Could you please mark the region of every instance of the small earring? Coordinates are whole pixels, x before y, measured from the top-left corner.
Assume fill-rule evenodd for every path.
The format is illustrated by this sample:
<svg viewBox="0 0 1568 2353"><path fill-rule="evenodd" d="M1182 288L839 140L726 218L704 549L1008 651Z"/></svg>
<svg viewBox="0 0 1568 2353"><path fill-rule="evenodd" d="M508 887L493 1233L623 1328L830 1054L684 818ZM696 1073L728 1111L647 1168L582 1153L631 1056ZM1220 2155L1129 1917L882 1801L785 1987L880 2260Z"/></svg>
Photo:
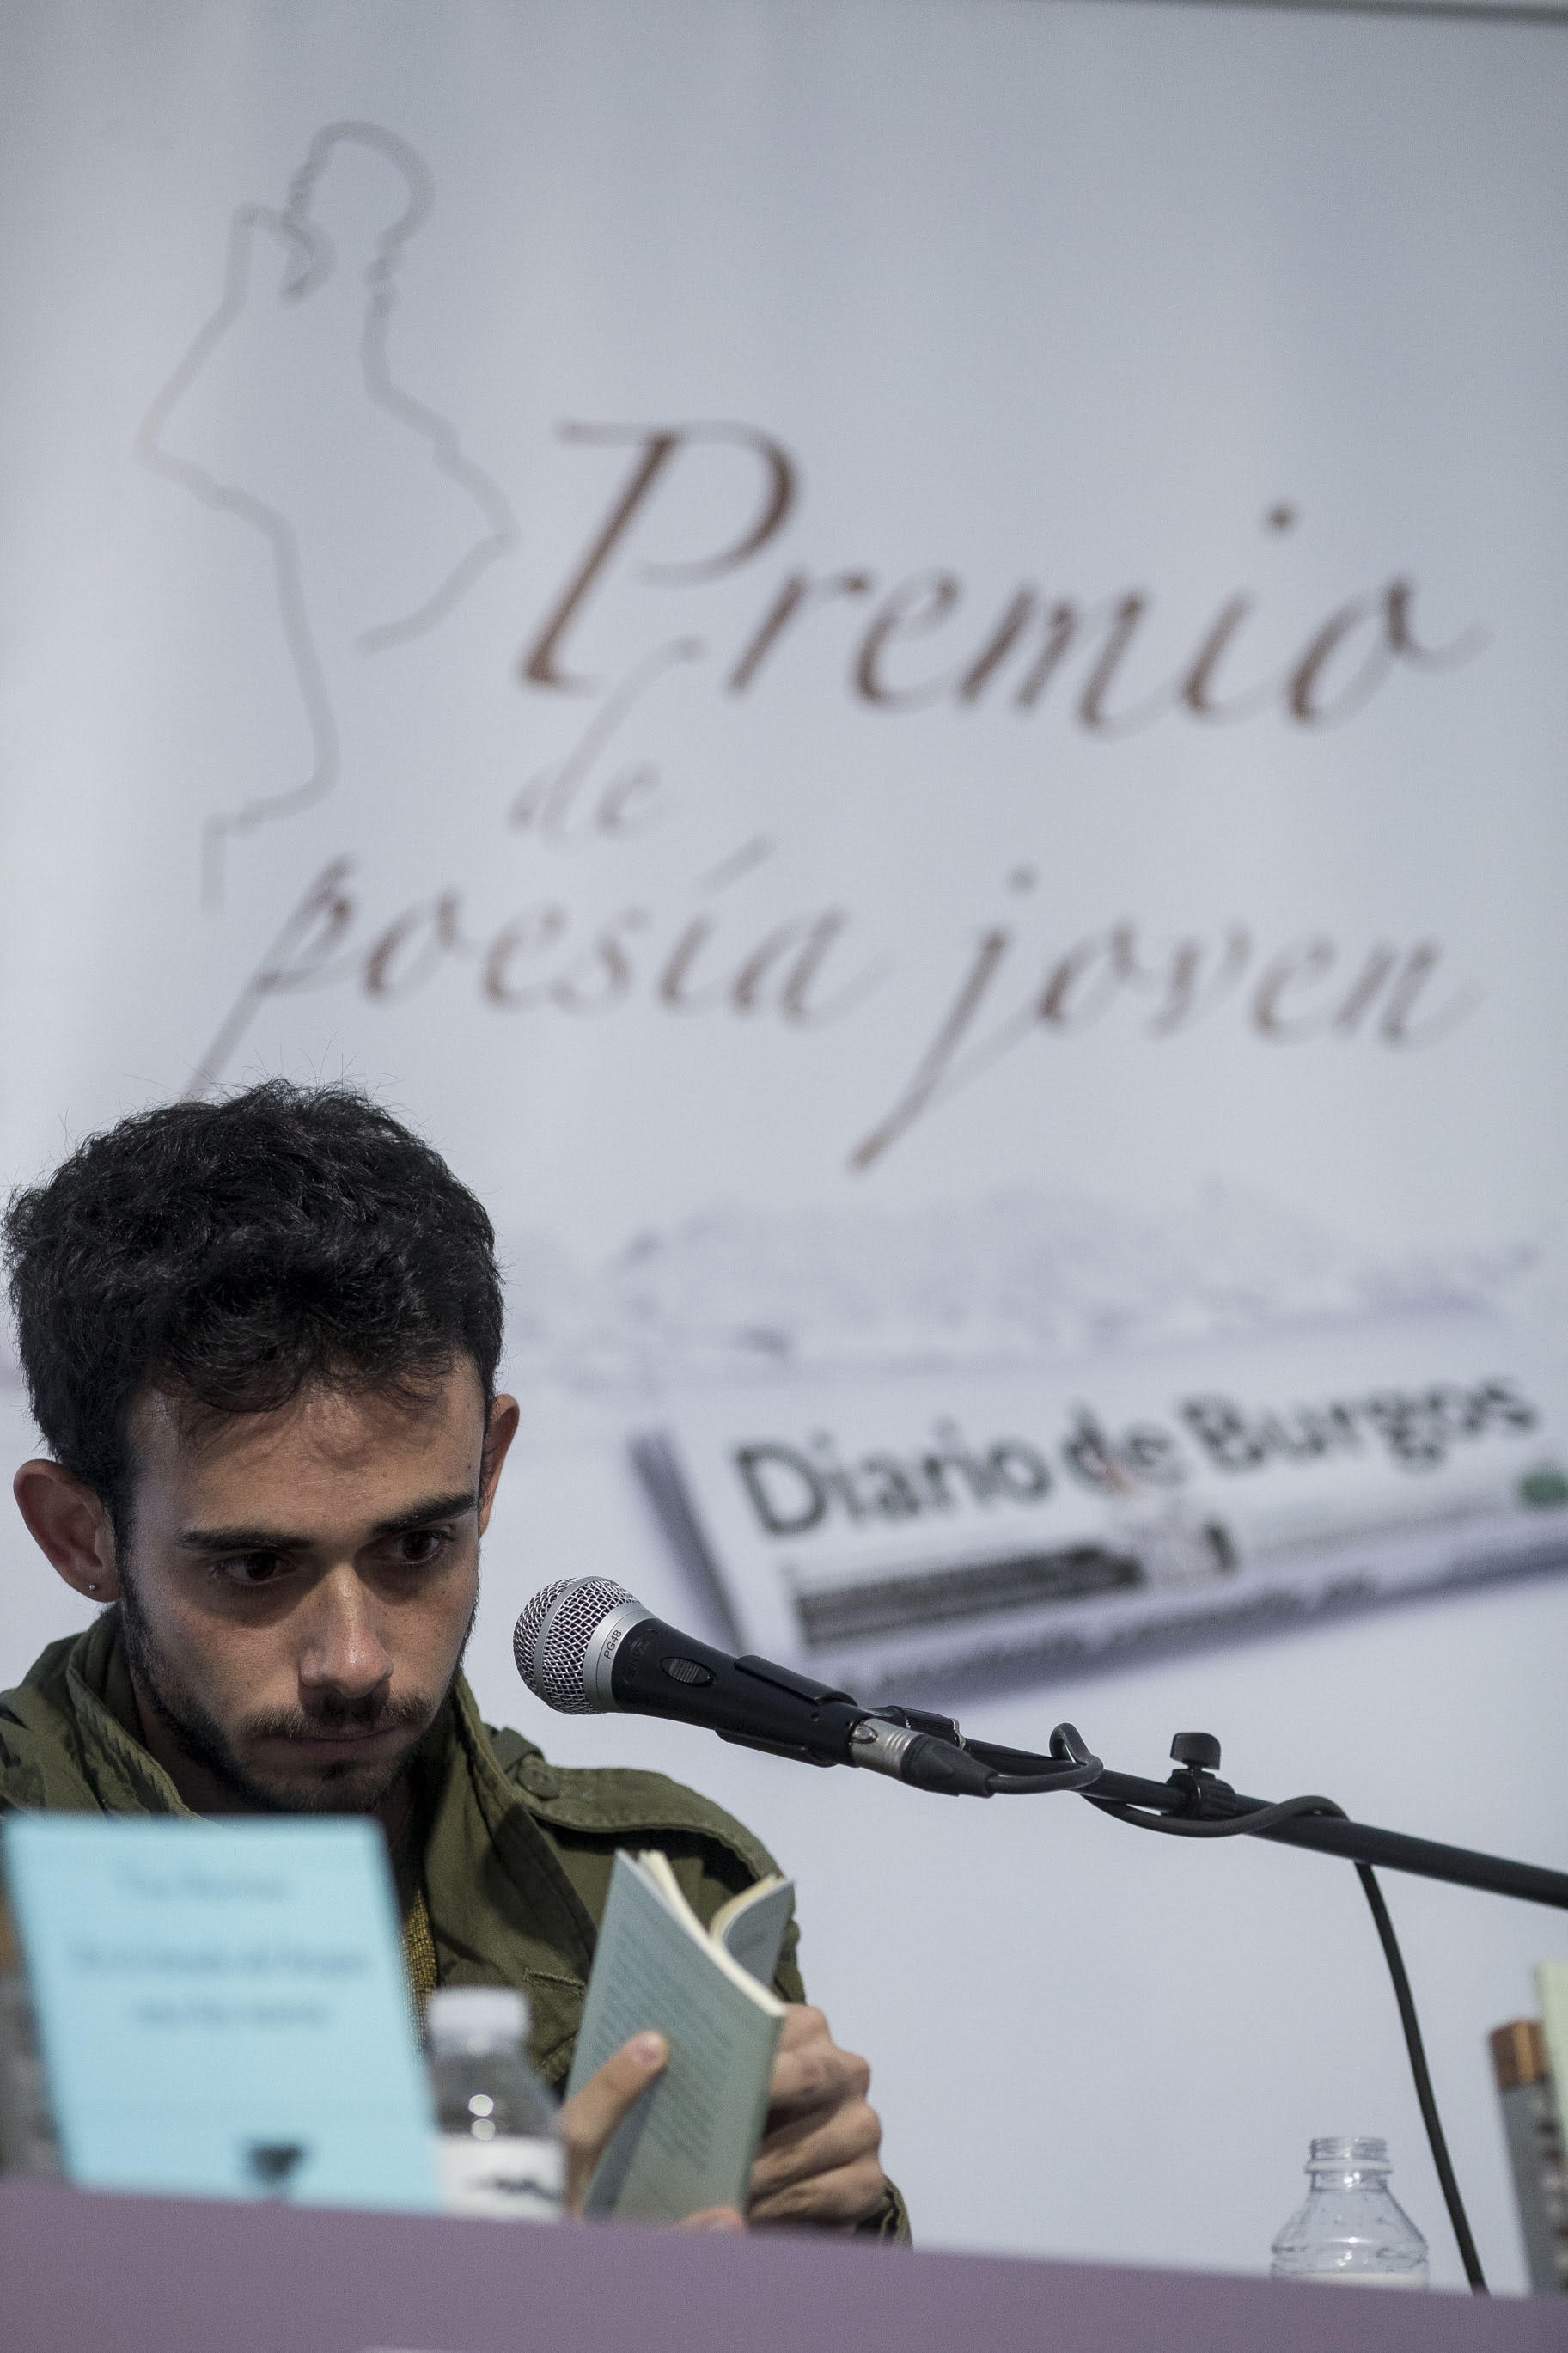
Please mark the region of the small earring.
<svg viewBox="0 0 1568 2353"><path fill-rule="evenodd" d="M89 1582L88 1589L90 1592L96 1593L98 1589L98 1585L96 1581Z"/></svg>

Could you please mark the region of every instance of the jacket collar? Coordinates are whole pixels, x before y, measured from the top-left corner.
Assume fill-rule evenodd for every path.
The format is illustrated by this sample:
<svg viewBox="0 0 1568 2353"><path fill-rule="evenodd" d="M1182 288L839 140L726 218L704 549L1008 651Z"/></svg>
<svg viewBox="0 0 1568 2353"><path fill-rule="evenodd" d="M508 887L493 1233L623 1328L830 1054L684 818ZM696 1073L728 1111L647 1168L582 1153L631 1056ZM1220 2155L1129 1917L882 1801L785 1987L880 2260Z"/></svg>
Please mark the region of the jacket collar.
<svg viewBox="0 0 1568 2353"><path fill-rule="evenodd" d="M137 1709L121 1638L121 1610L117 1604L102 1611L90 1629L69 1648L65 1658L65 1694L75 1730L83 1776L102 1811L193 1817L173 1781L136 1736Z"/></svg>

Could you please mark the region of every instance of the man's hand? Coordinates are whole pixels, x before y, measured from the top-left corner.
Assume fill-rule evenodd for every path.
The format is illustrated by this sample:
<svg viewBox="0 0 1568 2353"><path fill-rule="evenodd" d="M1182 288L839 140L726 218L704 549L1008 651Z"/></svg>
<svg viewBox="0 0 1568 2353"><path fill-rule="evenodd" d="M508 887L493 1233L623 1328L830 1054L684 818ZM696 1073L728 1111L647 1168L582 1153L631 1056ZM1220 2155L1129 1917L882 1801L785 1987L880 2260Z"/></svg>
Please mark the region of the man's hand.
<svg viewBox="0 0 1568 2353"><path fill-rule="evenodd" d="M668 2049L664 2037L657 2032L643 2032L629 2039L561 2109L560 2121L566 2156L565 2204L570 2212L580 2215L591 2179L617 2126L666 2065Z"/></svg>
<svg viewBox="0 0 1568 2353"><path fill-rule="evenodd" d="M769 2109L750 2185L749 2218L753 2221L848 2229L876 2210L887 2185L878 2158L881 2126L866 2098L870 2074L867 2061L835 2046L821 2011L793 2004L785 2011L770 2090ZM617 2126L668 2063L668 2044L658 2033L644 2032L631 2038L561 2110L567 2160L566 2205L579 2214L593 2174ZM737 2230L743 2224L732 2209L714 2209L687 2217L680 2228Z"/></svg>
<svg viewBox="0 0 1568 2353"><path fill-rule="evenodd" d="M590 2180L618 2124L660 2073L668 2061L668 2045L663 2035L649 2031L633 2037L615 2053L562 2108L560 2119L566 2155L566 2206L569 2213L581 2214ZM713 2209L689 2216L679 2228L740 2231L743 2226L741 2217L731 2209Z"/></svg>
<svg viewBox="0 0 1568 2353"><path fill-rule="evenodd" d="M878 2156L881 2134L880 2121L866 2100L871 2074L867 2061L835 2045L821 2010L793 2004L786 2010L772 2079L769 2111L751 2179L749 2215L752 2221L848 2228L874 2212L887 2186Z"/></svg>

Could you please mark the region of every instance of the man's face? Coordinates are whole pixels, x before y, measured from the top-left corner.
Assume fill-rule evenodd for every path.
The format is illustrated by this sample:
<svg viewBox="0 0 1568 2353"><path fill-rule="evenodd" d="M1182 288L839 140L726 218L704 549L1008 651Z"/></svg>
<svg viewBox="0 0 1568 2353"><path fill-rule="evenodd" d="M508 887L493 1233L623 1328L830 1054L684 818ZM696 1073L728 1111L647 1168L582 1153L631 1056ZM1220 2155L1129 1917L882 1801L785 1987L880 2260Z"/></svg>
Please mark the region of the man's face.
<svg viewBox="0 0 1568 2353"><path fill-rule="evenodd" d="M150 1745L199 1810L373 1811L386 1801L455 1678L477 1600L479 1545L516 1410L498 1399L487 1453L480 1385L473 1366L464 1359L417 1404L392 1396L314 1388L278 1412L225 1417L193 1431L157 1393L141 1399L130 1422L135 1480L129 1559L121 1564L127 1654Z"/></svg>

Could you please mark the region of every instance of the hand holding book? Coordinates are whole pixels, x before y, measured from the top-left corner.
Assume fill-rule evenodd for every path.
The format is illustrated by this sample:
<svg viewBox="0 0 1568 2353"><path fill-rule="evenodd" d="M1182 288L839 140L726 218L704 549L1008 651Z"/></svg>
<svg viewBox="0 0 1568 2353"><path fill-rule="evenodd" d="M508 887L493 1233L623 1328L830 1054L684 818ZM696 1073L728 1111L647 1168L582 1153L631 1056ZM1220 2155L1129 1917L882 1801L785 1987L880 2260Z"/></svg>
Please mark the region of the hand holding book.
<svg viewBox="0 0 1568 2353"><path fill-rule="evenodd" d="M591 2181L618 2126L653 2084L667 2065L670 2049L663 2034L649 2031L634 2036L597 2069L582 2088L569 2098L562 2110L561 2124L567 2160L565 2203L568 2212L582 2214ZM678 2227L743 2230L742 2216L731 2209L718 2207L687 2216Z"/></svg>
<svg viewBox="0 0 1568 2353"><path fill-rule="evenodd" d="M563 2117L570 2144L580 2143L577 2169L592 2168L584 2211L669 2221L712 2221L716 2209L762 2221L851 2227L880 2203L885 2185L877 2156L880 2127L865 2097L869 2073L863 2061L835 2047L821 2012L781 2001L769 1986L794 1899L788 1883L764 1880L722 1907L707 1928L693 1915L663 1854L617 1854Z"/></svg>
<svg viewBox="0 0 1568 2353"><path fill-rule="evenodd" d="M822 2011L793 2004L786 2009L772 2077L767 2121L751 2175L749 2219L755 2222L851 2229L879 2207L888 2185L879 2162L880 2122L867 2098L871 2071L864 2058L836 2046Z"/></svg>

